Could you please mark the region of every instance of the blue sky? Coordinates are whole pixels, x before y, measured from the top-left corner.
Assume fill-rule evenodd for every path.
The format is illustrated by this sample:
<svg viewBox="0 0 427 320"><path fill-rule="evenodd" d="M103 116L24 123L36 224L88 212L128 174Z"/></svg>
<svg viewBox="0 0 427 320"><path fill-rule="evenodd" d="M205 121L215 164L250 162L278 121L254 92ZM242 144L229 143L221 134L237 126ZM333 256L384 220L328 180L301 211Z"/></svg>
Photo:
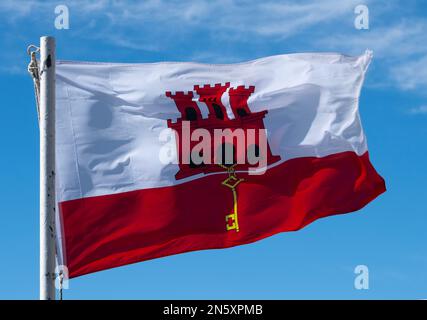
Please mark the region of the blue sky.
<svg viewBox="0 0 427 320"><path fill-rule="evenodd" d="M70 287L64 294L65 299L196 299L200 298L223 299L330 299L414 299L427 298L427 211L426 164L427 152L427 4L423 1L262 1L90 1L12 1L0 0L0 86L3 123L0 127L2 150L0 195L0 299L38 299L38 127L31 79L26 72L28 61L26 45L37 44L41 35L54 35L57 39L58 57L62 59L117 62L188 61L227 63L248 60L274 54L311 51L334 51L358 55L368 48L375 52L362 93L360 110L373 164L386 181L388 191L366 207L355 213L322 219L297 232L284 233L256 243L231 249L201 251L168 257L92 274L71 280ZM67 5L70 12L70 30L56 30L54 26L54 7L59 4ZM355 30L354 25L354 8L359 4L365 4L369 7L370 30ZM354 289L354 267L365 264L370 270L370 290Z"/></svg>

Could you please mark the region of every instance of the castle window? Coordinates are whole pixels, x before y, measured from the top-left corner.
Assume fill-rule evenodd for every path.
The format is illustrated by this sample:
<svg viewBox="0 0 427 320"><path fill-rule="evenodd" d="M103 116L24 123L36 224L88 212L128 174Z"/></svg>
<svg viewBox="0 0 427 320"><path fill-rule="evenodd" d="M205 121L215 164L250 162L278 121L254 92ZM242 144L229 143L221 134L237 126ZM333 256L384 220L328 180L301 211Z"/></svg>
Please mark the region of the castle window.
<svg viewBox="0 0 427 320"><path fill-rule="evenodd" d="M262 157L260 157L260 149L258 145L256 144L254 144L247 147L247 159L248 163L254 165L254 164L258 164Z"/></svg>
<svg viewBox="0 0 427 320"><path fill-rule="evenodd" d="M212 106L215 112L216 118L223 120L224 119L224 115L222 110L220 106L217 104L213 103Z"/></svg>
<svg viewBox="0 0 427 320"><path fill-rule="evenodd" d="M237 113L240 117L244 117L248 115L247 111L245 111L247 110L243 108L239 108L237 109Z"/></svg>
<svg viewBox="0 0 427 320"><path fill-rule="evenodd" d="M228 166L232 166L233 164L237 163L236 158L237 160L236 154L236 150L233 144L228 143L224 143L217 149L221 148L221 150L217 150L217 153L218 159L220 163L218 164L221 164L228 167ZM218 156L221 155L221 157Z"/></svg>
<svg viewBox="0 0 427 320"><path fill-rule="evenodd" d="M194 169L195 168L200 168L205 166L205 164L202 159L201 163L195 163L193 160L194 155L192 152L193 156L190 157L190 162L189 167ZM199 157L197 158L203 158L203 151L201 150L198 155ZM197 162L199 162L198 160Z"/></svg>
<svg viewBox="0 0 427 320"><path fill-rule="evenodd" d="M187 107L185 110L185 116L186 120L191 121L197 120L197 114L196 110L192 107Z"/></svg>

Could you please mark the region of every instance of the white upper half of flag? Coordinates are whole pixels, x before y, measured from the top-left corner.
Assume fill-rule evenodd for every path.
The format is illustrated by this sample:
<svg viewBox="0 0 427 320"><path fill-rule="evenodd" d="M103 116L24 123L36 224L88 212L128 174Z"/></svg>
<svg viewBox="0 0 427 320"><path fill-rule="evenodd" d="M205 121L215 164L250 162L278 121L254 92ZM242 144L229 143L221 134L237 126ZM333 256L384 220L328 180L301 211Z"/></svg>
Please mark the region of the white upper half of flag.
<svg viewBox="0 0 427 320"><path fill-rule="evenodd" d="M268 110L264 120L272 153L280 156L282 162L293 158L306 157L321 157L341 152L352 151L360 155L367 151L366 139L361 124L358 109L358 100L365 73L373 55L368 51L361 56L351 57L333 53L312 53L279 55L242 63L226 64L177 63L172 62L137 64L99 63L58 61L56 71L56 109L57 198L59 202L79 198L117 193L147 188L171 186L204 176L200 175L176 181L175 176L179 169L177 164L163 164L158 157L165 143L159 140L160 132L167 128L167 119L178 119L180 114L173 100L165 95L166 91L192 91L194 86L230 82L230 87L244 86L255 86L255 90L249 98L248 104L252 112ZM232 117L227 92L220 98L227 109L227 114ZM207 116L207 107L198 101L203 118ZM194 102L199 98L195 95Z"/></svg>

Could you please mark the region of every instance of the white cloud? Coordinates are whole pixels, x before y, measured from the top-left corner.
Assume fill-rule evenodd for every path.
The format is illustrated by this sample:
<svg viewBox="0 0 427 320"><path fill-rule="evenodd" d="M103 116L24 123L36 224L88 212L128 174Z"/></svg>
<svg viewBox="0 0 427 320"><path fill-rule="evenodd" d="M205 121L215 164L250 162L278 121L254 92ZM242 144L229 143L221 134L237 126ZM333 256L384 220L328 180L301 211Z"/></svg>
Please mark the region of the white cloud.
<svg viewBox="0 0 427 320"><path fill-rule="evenodd" d="M89 1L77 0L69 1L71 28L69 33L75 40L98 41L114 47L140 51L162 52L184 50L182 43L189 44L189 38L192 42L187 57L198 58L215 62L229 62L239 60L232 48L227 53L227 47L239 45L251 45L254 51L259 46L274 44L279 48L293 48L314 51L336 51L353 54L359 54L367 48L374 50L374 59L375 67L380 69L381 79L375 79L374 85L392 85L404 90L416 90L427 85L427 33L427 19L409 17L403 20L400 11L403 5L395 1L363 1L370 9L370 30L356 31L353 26L354 8L361 0L336 1L332 0L279 1L215 0L169 0L123 1L103 0ZM58 1L48 1L23 0L23 1L0 1L0 14L6 18L6 23L14 25L20 21L40 29L52 28L52 21L42 17L53 17L53 11ZM3 47L11 43L3 39L0 43ZM247 55L239 58L246 59Z"/></svg>
<svg viewBox="0 0 427 320"><path fill-rule="evenodd" d="M4 1L0 2L0 12L11 14L16 18L25 17L30 15L33 8L37 3L36 1Z"/></svg>
<svg viewBox="0 0 427 320"><path fill-rule="evenodd" d="M368 48L373 50L376 64L387 75L381 79L377 79L374 86L383 85L392 85L404 90L416 90L427 85L427 46L423 45L427 40L427 20L413 19L411 20L403 20L387 25L378 26L366 31L359 31L350 33L335 35L319 39L315 42L320 46L329 48L333 50L343 50L352 54L358 54L362 48Z"/></svg>
<svg viewBox="0 0 427 320"><path fill-rule="evenodd" d="M423 105L409 109L409 113L415 115L423 114L427 115L427 105Z"/></svg>
<svg viewBox="0 0 427 320"><path fill-rule="evenodd" d="M336 34L331 34L316 41L319 45L335 48L345 49L349 52L359 52L361 48L370 48L374 50L376 57L387 58L395 58L427 52L427 47L419 45L427 40L427 21L414 19L410 21L400 21L394 24L380 26L374 27L370 30L358 31Z"/></svg>
<svg viewBox="0 0 427 320"><path fill-rule="evenodd" d="M173 31L173 27L180 29L192 28L196 27L220 33L236 32L246 34L254 34L284 37L295 35L312 26L323 22L330 23L352 14L354 8L360 1L354 0L337 1L333 0L313 1L295 1L279 2L271 0L261 1L215 0L183 0L179 1L151 0L135 2L131 1L108 1L104 0L90 1L75 0L65 2L70 8L70 14L77 25L90 17L95 19L101 15L109 17L110 23L103 28L117 28L117 32L121 32L120 28L137 28L151 22L151 31L168 30ZM16 15L20 18L32 18L36 21L43 13L51 11L57 5L57 1L45 1L28 0L24 1L5 2L0 5L0 12L5 12Z"/></svg>
<svg viewBox="0 0 427 320"><path fill-rule="evenodd" d="M271 0L260 1L234 0L175 0L117 1L98 0L94 1L70 0L65 3L70 9L70 34L86 39L92 39L105 42L118 47L136 50L155 51L168 50L178 42L196 36L211 44L229 42L250 42L254 40L263 41L267 39L277 42L296 35L321 24L330 24L346 17L352 17L354 7L360 0L348 0L342 1L328 0L318 1L312 0L279 2ZM51 1L22 0L0 3L0 14L8 17L8 22L13 24L17 21L41 29L52 29L53 9L59 2ZM221 55L220 45L215 53Z"/></svg>
<svg viewBox="0 0 427 320"><path fill-rule="evenodd" d="M417 89L422 87L427 89L427 55L420 57L411 61L407 61L391 67L391 74L394 79L397 83L400 88L407 90L412 90Z"/></svg>

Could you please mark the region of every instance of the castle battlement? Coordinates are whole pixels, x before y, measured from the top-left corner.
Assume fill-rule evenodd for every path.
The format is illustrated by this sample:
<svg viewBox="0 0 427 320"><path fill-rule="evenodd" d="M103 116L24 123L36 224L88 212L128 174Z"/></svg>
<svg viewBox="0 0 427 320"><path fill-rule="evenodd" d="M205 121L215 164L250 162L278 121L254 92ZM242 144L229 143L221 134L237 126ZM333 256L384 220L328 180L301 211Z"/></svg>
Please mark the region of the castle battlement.
<svg viewBox="0 0 427 320"><path fill-rule="evenodd" d="M173 99L179 112L181 113L181 119L190 121L194 121L200 119L202 119L202 115L196 101L193 100L194 94L191 90L186 93L182 91L178 91L174 93L168 91L164 94L172 99Z"/></svg>
<svg viewBox="0 0 427 320"><path fill-rule="evenodd" d="M251 111L247 103L250 95L255 91L255 87L253 86L246 87L242 85L235 88L230 88L228 94L229 94L230 104L235 118L242 118L251 114Z"/></svg>
<svg viewBox="0 0 427 320"><path fill-rule="evenodd" d="M230 88L230 83L226 82L225 84L218 83L214 85L206 84L202 86L195 84L194 89L199 96L198 101L205 103L209 111L208 119L226 120L230 120L227 114L226 108L221 100L222 95L229 89L228 92L230 104L235 119L243 118L252 114L252 113L248 105L248 100L250 96L255 90L255 86L246 86L242 85ZM196 101L194 101L194 92L190 91L186 92L182 91L178 91L174 93L167 91L166 96L174 100L177 107L181 114L181 120L195 121L203 118L199 107Z"/></svg>
<svg viewBox="0 0 427 320"><path fill-rule="evenodd" d="M254 91L255 90L255 86L249 86L247 87L243 85L241 85L234 88L230 88L229 93L230 95L235 94L251 95Z"/></svg>
<svg viewBox="0 0 427 320"><path fill-rule="evenodd" d="M202 86L198 85L194 85L194 90L199 94L204 93L202 94L209 95L214 95L219 91L225 92L228 87L230 86L230 82L226 82L223 86L221 83L218 83L212 86L213 85L206 84Z"/></svg>
<svg viewBox="0 0 427 320"><path fill-rule="evenodd" d="M177 91L174 95L171 91L167 91L165 94L166 96L171 98L175 100L176 99L192 99L194 96L193 91L189 91L186 93L183 91Z"/></svg>
<svg viewBox="0 0 427 320"><path fill-rule="evenodd" d="M209 118L213 119L228 120L226 109L221 100L221 97L226 91L229 87L231 83L227 82L223 85L220 83L213 85L206 84L202 86L196 85L195 84L194 89L199 96L199 101L205 103L209 110Z"/></svg>

